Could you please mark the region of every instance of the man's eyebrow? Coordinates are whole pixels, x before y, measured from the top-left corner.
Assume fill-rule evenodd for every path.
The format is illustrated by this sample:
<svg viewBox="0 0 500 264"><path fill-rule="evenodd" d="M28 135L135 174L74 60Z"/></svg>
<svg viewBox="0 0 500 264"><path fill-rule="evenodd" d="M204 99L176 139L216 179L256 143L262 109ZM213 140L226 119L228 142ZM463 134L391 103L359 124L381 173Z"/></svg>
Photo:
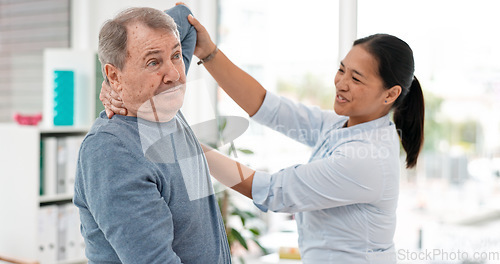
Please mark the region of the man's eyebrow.
<svg viewBox="0 0 500 264"><path fill-rule="evenodd" d="M146 52L144 56L144 58L145 58L151 55L160 53L163 51L159 50L150 50ZM178 43L171 49L174 50L181 45L179 44L181 43Z"/></svg>
<svg viewBox="0 0 500 264"><path fill-rule="evenodd" d="M150 50L146 52L144 56L144 58L145 58L151 55L161 53L161 51L159 50Z"/></svg>
<svg viewBox="0 0 500 264"><path fill-rule="evenodd" d="M364 78L366 78L363 74L356 70L352 69L353 72L359 75ZM341 60L340 64L342 67L346 67L345 66Z"/></svg>

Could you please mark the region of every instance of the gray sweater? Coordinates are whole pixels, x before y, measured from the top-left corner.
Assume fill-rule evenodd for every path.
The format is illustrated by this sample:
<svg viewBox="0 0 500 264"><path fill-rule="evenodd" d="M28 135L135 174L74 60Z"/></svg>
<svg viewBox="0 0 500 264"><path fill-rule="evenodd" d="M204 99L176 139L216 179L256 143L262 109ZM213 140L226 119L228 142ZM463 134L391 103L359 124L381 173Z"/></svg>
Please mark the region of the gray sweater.
<svg viewBox="0 0 500 264"><path fill-rule="evenodd" d="M86 255L90 263L130 263L134 264L173 263L230 263L230 255L226 235L212 187L205 157L198 142L181 113L168 123L151 123L139 118L116 115L109 121L103 111L81 145L76 178L74 202L79 209L81 221L81 231L86 243ZM196 43L196 29L186 20L190 10L181 4L166 11L177 23L183 52L183 58L187 73Z"/></svg>
<svg viewBox="0 0 500 264"><path fill-rule="evenodd" d="M110 120L102 112L83 142L80 151L75 187L74 204L79 208L81 221L81 230L86 242L86 255L90 263L129 263L133 264L146 263L230 263L230 255L223 223L211 183L208 166L204 155L197 140L180 112L174 119L166 123L152 123L139 118L116 115Z"/></svg>

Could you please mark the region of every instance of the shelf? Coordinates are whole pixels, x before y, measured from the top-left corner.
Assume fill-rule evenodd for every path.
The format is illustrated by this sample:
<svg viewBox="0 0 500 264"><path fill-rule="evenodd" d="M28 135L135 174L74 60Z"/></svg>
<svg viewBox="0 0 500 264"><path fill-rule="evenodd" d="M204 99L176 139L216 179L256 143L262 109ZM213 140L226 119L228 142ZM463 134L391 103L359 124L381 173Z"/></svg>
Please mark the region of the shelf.
<svg viewBox="0 0 500 264"><path fill-rule="evenodd" d="M57 264L86 264L88 261L85 259L76 259L74 260L70 260L58 261Z"/></svg>
<svg viewBox="0 0 500 264"><path fill-rule="evenodd" d="M0 225L0 250L2 254L14 256L22 256L27 259L37 259L48 260L52 264L85 264L83 236L81 236L78 209L72 204L73 192L71 185L75 182L73 177L66 177L76 175L76 163L69 163L68 160L76 160L79 147L79 141L89 131L85 127L59 127L27 126L9 123L0 125L0 146L7 151L0 151L0 175L16 175L16 177L0 177L0 217L2 225ZM48 247L62 243L67 243L68 239L76 245L68 254L69 260L55 261L61 248L56 246ZM47 189L44 180L50 179L55 186ZM59 160L58 151L67 151L60 155L67 160ZM63 176L66 184L58 186L56 182L60 183ZM44 170L47 164L51 164L51 170ZM44 156L48 149L51 156ZM47 249L42 256L41 249ZM40 195L41 190L46 195ZM57 173L59 168L61 173Z"/></svg>
<svg viewBox="0 0 500 264"><path fill-rule="evenodd" d="M85 135L89 131L90 127L86 127L64 126L55 126L51 127L43 126L37 126L21 125L14 123L0 123L0 129L5 130L14 130L19 131L19 129L26 130L32 130L37 131L41 134L81 134Z"/></svg>
<svg viewBox="0 0 500 264"><path fill-rule="evenodd" d="M73 194L59 194L55 195L44 195L40 196L39 201L41 203L54 203L64 201L68 201L73 199Z"/></svg>
<svg viewBox="0 0 500 264"><path fill-rule="evenodd" d="M65 134L70 133L81 134L85 134L89 131L89 127L82 127L64 126L57 126L53 127L39 127L41 135L42 134Z"/></svg>

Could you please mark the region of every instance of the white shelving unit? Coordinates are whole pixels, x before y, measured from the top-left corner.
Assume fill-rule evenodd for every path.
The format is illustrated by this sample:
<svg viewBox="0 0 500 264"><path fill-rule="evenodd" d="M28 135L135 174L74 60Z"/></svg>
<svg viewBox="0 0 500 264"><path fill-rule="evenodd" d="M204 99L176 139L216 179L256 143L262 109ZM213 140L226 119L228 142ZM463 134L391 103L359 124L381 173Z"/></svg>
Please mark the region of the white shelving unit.
<svg viewBox="0 0 500 264"><path fill-rule="evenodd" d="M41 140L45 137L61 137L85 135L89 129L85 128L62 127L58 128L43 128L32 126L21 126L13 124L0 124L0 131L0 248L0 254L15 258L19 258L31 260L40 260L40 242L42 238L40 234L40 209L45 206L67 204L71 204L73 194L59 194L47 196L40 196L40 174L41 164L40 150ZM87 263L86 259L67 259L55 262L55 264L74 263Z"/></svg>

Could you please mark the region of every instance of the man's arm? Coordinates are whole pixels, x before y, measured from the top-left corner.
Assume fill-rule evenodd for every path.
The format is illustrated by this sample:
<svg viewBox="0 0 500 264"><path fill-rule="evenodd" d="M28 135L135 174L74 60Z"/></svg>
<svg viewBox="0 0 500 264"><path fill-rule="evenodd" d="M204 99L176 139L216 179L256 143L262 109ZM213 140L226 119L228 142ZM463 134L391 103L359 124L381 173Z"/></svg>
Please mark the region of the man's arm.
<svg viewBox="0 0 500 264"><path fill-rule="evenodd" d="M149 166L144 157L137 154L132 153L120 139L113 135L105 133L88 137L82 146L80 157L80 166L86 201L87 206L99 228L96 232L101 232L112 247L122 263L140 264L165 263L182 263L172 248L172 244L174 237L174 229L171 212L167 202L159 192L159 181L158 172ZM168 183L161 182L163 189L168 189Z"/></svg>
<svg viewBox="0 0 500 264"><path fill-rule="evenodd" d="M187 75L195 48L196 42L196 29L191 25L187 19L188 15L192 14L190 10L184 5L177 5L172 8L165 10L165 13L172 17L177 25L178 30L179 32L183 58L185 66L185 71L186 75Z"/></svg>

